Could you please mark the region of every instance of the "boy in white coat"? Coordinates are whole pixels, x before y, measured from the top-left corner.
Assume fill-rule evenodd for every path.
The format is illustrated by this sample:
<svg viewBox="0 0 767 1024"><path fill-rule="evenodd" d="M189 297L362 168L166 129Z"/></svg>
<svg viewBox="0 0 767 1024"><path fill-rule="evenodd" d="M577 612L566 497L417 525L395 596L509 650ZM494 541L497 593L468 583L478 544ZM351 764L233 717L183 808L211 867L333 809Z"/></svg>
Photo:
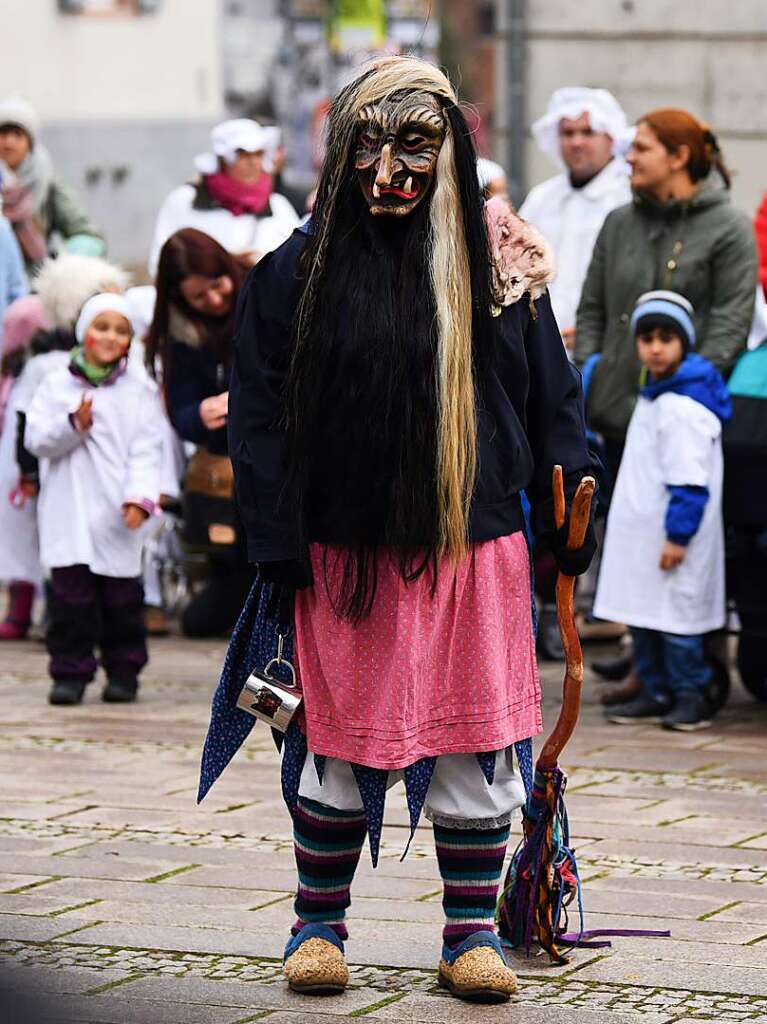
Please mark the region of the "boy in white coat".
<svg viewBox="0 0 767 1024"><path fill-rule="evenodd" d="M723 466L720 427L732 414L729 394L721 376L704 358L690 351L696 345L692 306L681 294L659 290L641 296L631 317L639 358L648 373L630 423L624 453L610 511L594 612L598 617L629 624L633 636L636 671L644 690L635 700L611 708L607 720L620 724L659 720L667 728L691 732L711 725L706 691L712 675L703 651L704 634L725 625L724 541L721 509Z"/></svg>
<svg viewBox="0 0 767 1024"><path fill-rule="evenodd" d="M127 299L117 294L101 294L87 300L74 329L78 343L67 366L49 374L37 389L26 414L25 447L42 461L38 512L42 563L52 573L47 642L53 686L48 699L53 704L78 704L98 667L93 648L98 644L108 681L101 697L108 702L135 700L139 672L147 661L141 578L142 526L158 501L162 448L162 414L158 397L145 379L127 369L127 354L133 332Z"/></svg>

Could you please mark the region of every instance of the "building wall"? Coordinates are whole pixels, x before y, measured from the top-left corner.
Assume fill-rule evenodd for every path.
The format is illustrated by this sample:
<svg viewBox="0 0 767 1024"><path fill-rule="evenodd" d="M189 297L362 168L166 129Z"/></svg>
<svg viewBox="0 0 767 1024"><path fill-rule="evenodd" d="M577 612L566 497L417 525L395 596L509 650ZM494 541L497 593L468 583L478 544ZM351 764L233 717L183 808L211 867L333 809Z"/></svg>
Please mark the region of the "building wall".
<svg viewBox="0 0 767 1024"><path fill-rule="evenodd" d="M206 148L209 129L223 114L220 0L162 0L157 13L135 16L68 15L60 12L56 0L3 0L3 52L1 92L18 92L37 106L42 122L42 138L52 154L56 173L75 189L106 236L110 257L143 271L157 209L171 188L193 176L192 157Z"/></svg>
<svg viewBox="0 0 767 1024"><path fill-rule="evenodd" d="M579 0L577 6L570 0L527 0L527 97L528 125L543 112L551 92L559 86L576 84L610 89L622 104L632 121L656 106L681 106L710 124L719 138L727 162L736 172L733 187L734 200L752 212L767 188L767 171L764 157L767 145L767 4L762 0L740 0L731 4L681 0ZM553 173L552 165L538 151L530 137L527 147L527 182L529 187Z"/></svg>
<svg viewBox="0 0 767 1024"><path fill-rule="evenodd" d="M221 108L219 0L162 0L157 13L142 15L76 15L60 13L56 0L3 0L3 36L2 81L34 102L47 122L104 118L112 121L161 120L215 117Z"/></svg>

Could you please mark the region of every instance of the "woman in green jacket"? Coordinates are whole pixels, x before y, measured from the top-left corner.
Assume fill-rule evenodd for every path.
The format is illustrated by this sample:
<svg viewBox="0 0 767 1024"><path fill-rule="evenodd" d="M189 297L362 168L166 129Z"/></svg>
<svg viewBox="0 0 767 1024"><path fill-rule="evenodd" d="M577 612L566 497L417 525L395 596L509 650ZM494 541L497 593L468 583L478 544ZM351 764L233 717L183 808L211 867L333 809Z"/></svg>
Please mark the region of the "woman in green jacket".
<svg viewBox="0 0 767 1024"><path fill-rule="evenodd" d="M654 289L668 289L683 294L694 306L699 353L726 375L745 346L752 320L757 274L757 258L753 230L747 215L734 207L729 194L730 180L713 133L687 111L663 108L641 117L629 156L633 202L610 213L597 240L577 313L575 363L582 366L594 353L601 355L590 382L587 410L589 424L605 438L607 469L614 481L639 387L641 369L630 330L630 316L639 295Z"/></svg>
<svg viewBox="0 0 767 1024"><path fill-rule="evenodd" d="M38 139L39 120L34 109L20 97L9 97L0 102L0 176L2 180L2 205L4 214L10 221L23 255L26 269L30 277L50 253L53 235L60 238L66 251L85 256L101 256L105 251L104 240L71 190L54 176L50 155Z"/></svg>

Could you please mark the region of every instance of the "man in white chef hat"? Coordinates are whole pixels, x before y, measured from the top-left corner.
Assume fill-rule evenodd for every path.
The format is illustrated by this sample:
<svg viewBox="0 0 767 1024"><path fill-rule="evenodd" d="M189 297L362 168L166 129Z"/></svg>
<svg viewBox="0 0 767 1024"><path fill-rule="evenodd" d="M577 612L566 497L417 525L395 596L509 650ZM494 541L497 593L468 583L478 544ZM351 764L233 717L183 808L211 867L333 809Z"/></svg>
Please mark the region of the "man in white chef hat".
<svg viewBox="0 0 767 1024"><path fill-rule="evenodd" d="M557 277L550 286L552 305L566 345L573 348L577 307L596 238L607 215L614 209L631 201L628 167L623 158L634 133L627 125L626 115L613 95L607 90L582 87L565 87L554 91L544 115L532 125L532 130L539 147L563 172L531 189L520 209L520 215L538 227L553 247L558 265Z"/></svg>

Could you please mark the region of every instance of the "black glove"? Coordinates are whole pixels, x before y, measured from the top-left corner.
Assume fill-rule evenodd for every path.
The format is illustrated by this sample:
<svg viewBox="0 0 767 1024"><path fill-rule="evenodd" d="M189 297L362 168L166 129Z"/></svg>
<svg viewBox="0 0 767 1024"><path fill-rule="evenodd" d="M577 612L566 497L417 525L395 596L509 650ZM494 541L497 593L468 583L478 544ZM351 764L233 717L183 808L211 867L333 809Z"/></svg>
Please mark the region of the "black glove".
<svg viewBox="0 0 767 1024"><path fill-rule="evenodd" d="M279 561L265 562L259 562L257 566L259 576L264 582L285 585L295 590L304 589L312 585L313 581L311 566L308 560L293 559Z"/></svg>
<svg viewBox="0 0 767 1024"><path fill-rule="evenodd" d="M266 617L273 620L286 627L292 627L294 618L294 606L296 589L304 589L314 583L309 562L296 559L271 562L258 563L258 573L262 582L270 585L271 591L265 610Z"/></svg>
<svg viewBox="0 0 767 1024"><path fill-rule="evenodd" d="M550 547L559 571L565 575L572 576L579 576L587 571L596 552L597 546L596 535L591 521L587 528L583 544L579 549L569 550L567 546L568 525L566 524L553 535L550 541Z"/></svg>

